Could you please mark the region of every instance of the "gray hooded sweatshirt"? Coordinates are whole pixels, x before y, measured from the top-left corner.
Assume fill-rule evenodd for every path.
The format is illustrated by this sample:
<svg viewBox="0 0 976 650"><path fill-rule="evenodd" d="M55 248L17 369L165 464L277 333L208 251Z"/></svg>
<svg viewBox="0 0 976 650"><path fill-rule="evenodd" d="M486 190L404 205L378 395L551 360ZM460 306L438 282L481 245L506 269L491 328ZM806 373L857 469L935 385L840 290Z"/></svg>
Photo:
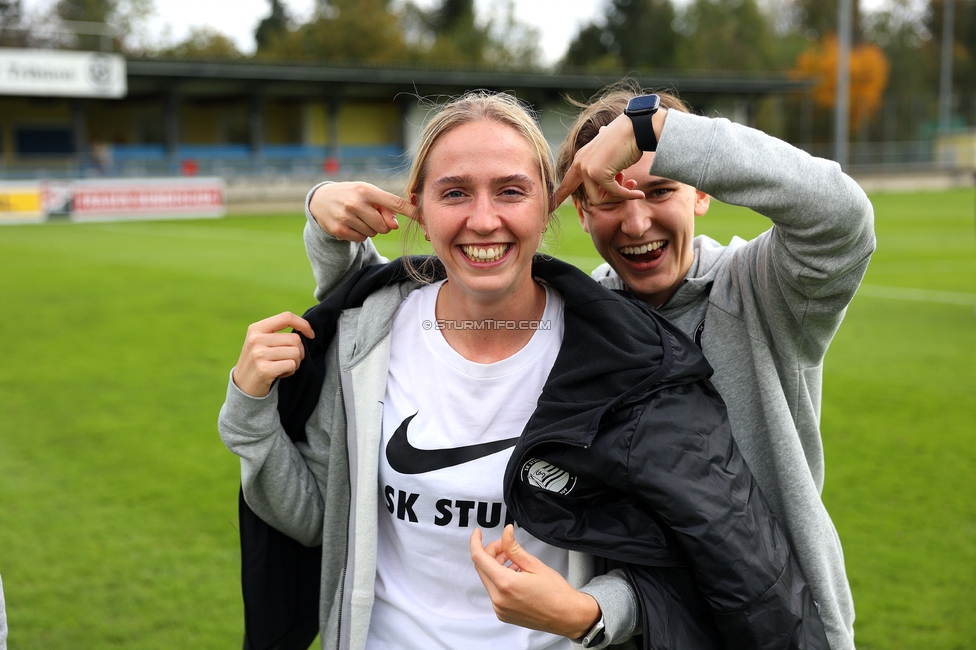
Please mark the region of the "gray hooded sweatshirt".
<svg viewBox="0 0 976 650"><path fill-rule="evenodd" d="M772 220L773 227L749 243L735 237L727 247L701 234L694 240L694 261L682 284L659 311L697 341L715 372L712 380L727 405L734 438L775 514L782 520L818 606L832 650L852 650L854 610L840 540L820 497L824 481L824 453L819 429L824 355L863 277L875 245L872 206L862 189L833 162L817 158L758 131L729 122L669 111L650 173L694 186L725 203L748 207ZM609 288L624 289L621 281L606 263L592 275Z"/></svg>

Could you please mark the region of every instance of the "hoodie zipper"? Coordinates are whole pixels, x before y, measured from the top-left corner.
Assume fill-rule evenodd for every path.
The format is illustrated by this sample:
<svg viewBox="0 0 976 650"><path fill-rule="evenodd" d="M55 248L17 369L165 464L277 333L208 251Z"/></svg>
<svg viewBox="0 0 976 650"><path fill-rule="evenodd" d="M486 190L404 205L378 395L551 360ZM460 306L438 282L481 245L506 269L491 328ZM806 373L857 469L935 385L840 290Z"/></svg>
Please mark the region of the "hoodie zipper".
<svg viewBox="0 0 976 650"><path fill-rule="evenodd" d="M336 630L336 650L340 650L341 646L345 583L350 553L350 539L349 532L351 523L352 497L352 466L349 458L348 441L347 436L347 478L350 493L347 505L347 520L345 529L346 535L346 552L344 556L342 569L340 573ZM341 369L339 375L339 401L344 411L344 417L347 433L349 427L347 411L346 413ZM339 347L337 344L335 356L336 368L339 369ZM335 337L338 341L340 326L337 322Z"/></svg>

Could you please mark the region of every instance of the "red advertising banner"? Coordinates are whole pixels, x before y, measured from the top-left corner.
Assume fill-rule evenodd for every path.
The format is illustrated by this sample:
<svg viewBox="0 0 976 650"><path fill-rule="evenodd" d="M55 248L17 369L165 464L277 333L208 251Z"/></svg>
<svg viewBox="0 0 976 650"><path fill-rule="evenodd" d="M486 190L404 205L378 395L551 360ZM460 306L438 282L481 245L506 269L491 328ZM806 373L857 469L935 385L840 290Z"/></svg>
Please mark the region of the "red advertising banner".
<svg viewBox="0 0 976 650"><path fill-rule="evenodd" d="M226 197L224 180L217 178L167 179L142 179L84 180L71 183L71 218L77 220L161 217L189 217L222 216L226 209Z"/></svg>

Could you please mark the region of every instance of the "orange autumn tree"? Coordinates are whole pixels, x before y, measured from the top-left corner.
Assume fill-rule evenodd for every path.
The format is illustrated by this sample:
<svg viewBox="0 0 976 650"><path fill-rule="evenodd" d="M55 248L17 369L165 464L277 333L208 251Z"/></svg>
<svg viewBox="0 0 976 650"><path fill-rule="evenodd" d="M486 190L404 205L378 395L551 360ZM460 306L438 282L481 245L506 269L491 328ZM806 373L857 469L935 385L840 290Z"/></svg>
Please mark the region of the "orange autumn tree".
<svg viewBox="0 0 976 650"><path fill-rule="evenodd" d="M863 43L852 47L849 58L850 74L850 118L853 126L859 126L873 115L881 105L883 93L887 84L889 72L889 64L881 48L872 43ZM839 49L835 34L828 34L819 42L798 55L796 66L792 72L792 76L812 79L816 82L812 92L813 100L822 107L833 108L836 102L837 68Z"/></svg>

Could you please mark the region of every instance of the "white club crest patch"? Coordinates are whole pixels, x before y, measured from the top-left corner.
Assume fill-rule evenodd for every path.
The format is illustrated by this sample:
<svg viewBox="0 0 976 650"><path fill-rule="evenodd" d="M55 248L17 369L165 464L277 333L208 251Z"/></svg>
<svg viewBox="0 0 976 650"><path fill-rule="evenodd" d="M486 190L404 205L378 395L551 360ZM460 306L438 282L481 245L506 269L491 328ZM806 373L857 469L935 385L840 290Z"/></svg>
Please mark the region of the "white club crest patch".
<svg viewBox="0 0 976 650"><path fill-rule="evenodd" d="M566 471L539 459L530 459L522 466L522 480L536 487L564 495L569 494L576 485L577 479Z"/></svg>

